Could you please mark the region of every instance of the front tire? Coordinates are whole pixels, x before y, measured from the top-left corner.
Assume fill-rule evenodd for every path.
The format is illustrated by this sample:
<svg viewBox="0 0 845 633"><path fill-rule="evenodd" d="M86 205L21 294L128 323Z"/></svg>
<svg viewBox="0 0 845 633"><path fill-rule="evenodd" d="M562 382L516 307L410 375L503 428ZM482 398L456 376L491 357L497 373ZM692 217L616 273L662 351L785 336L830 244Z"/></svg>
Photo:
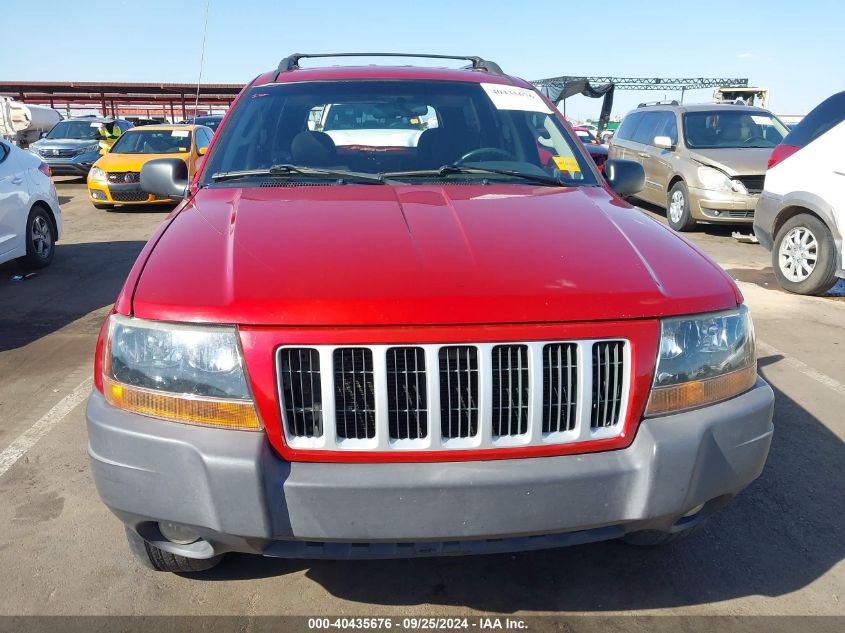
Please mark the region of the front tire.
<svg viewBox="0 0 845 633"><path fill-rule="evenodd" d="M808 214L798 214L785 222L777 232L772 249L772 264L775 275L781 287L790 292L807 295L820 295L825 293L837 283L836 268L836 247L832 236L826 225L815 216Z"/></svg>
<svg viewBox="0 0 845 633"><path fill-rule="evenodd" d="M26 241L26 255L17 260L23 267L31 269L39 269L48 266L53 259L57 236L53 220L49 212L43 206L36 206L31 209L27 219L25 231Z"/></svg>
<svg viewBox="0 0 845 633"><path fill-rule="evenodd" d="M130 528L125 527L129 548L135 559L146 568L158 571L177 573L193 573L206 571L215 567L221 562L224 556L223 554L207 559L196 559L170 553L155 546L146 541Z"/></svg>
<svg viewBox="0 0 845 633"><path fill-rule="evenodd" d="M684 182L678 180L669 191L667 197L667 218L669 226L673 229L680 232L692 231L696 226L696 220L692 217L689 206L689 195L687 187Z"/></svg>

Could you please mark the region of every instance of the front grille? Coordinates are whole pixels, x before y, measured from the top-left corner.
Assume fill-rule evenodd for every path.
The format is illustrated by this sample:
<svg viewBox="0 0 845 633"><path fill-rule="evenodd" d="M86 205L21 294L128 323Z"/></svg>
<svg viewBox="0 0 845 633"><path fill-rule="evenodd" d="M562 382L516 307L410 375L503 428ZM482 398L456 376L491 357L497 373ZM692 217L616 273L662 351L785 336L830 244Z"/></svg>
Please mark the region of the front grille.
<svg viewBox="0 0 845 633"><path fill-rule="evenodd" d="M387 350L386 360L389 438L403 440L425 438L428 434L427 401L425 361L425 351L418 347L398 347Z"/></svg>
<svg viewBox="0 0 845 633"><path fill-rule="evenodd" d="M43 149L39 151L40 155L47 158L70 158L75 156L80 152L76 149Z"/></svg>
<svg viewBox="0 0 845 633"><path fill-rule="evenodd" d="M618 423L623 389L624 350L622 342L618 341L594 343L592 351L592 403L591 428L602 428L612 426Z"/></svg>
<svg viewBox="0 0 845 633"><path fill-rule="evenodd" d="M495 346L492 351L492 414L493 435L498 436L520 435L527 432L529 387L528 348L524 345Z"/></svg>
<svg viewBox="0 0 845 633"><path fill-rule="evenodd" d="M758 194L762 192L764 188L765 175L756 175L754 176L738 176L734 179L740 180L750 194Z"/></svg>
<svg viewBox="0 0 845 633"><path fill-rule="evenodd" d="M132 191L110 190L110 193L113 200L117 202L140 202L148 200L149 196L145 191Z"/></svg>
<svg viewBox="0 0 845 633"><path fill-rule="evenodd" d="M289 434L302 437L320 437L322 433L322 404L320 362L319 355L316 350L307 348L283 348L280 353L279 371L285 409L285 414Z"/></svg>
<svg viewBox="0 0 845 633"><path fill-rule="evenodd" d="M140 172L107 172L107 181L112 184L135 184L140 182Z"/></svg>
<svg viewBox="0 0 845 633"><path fill-rule="evenodd" d="M439 450L467 448L485 449L506 446L539 446L617 437L623 430L630 388L630 344L623 339L510 343L489 343L454 345L424 344L412 346L371 345L354 347L319 345L308 347L281 347L277 354L277 381L286 440L293 448L335 450Z"/></svg>
<svg viewBox="0 0 845 633"><path fill-rule="evenodd" d="M365 348L341 348L334 351L335 404L336 418L336 434L338 438L353 439L367 439L375 437L375 399L372 350Z"/></svg>
<svg viewBox="0 0 845 633"><path fill-rule="evenodd" d="M439 371L441 404L441 436L445 438L464 438L476 435L478 414L478 367L477 348L468 346L441 347L439 361Z"/></svg>
<svg viewBox="0 0 845 633"><path fill-rule="evenodd" d="M575 427L578 380L577 373L577 348L575 344L569 343L547 344L543 349L543 433L554 433L572 431Z"/></svg>

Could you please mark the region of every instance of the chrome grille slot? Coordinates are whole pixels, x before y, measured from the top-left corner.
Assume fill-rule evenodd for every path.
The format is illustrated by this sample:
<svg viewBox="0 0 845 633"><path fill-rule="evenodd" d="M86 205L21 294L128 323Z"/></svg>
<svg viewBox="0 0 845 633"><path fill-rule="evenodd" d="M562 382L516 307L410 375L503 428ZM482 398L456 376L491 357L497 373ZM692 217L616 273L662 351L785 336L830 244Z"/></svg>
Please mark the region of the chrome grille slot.
<svg viewBox="0 0 845 633"><path fill-rule="evenodd" d="M543 433L555 433L574 430L576 421L578 380L577 353L577 345L570 343L554 343L543 346L543 416L542 429Z"/></svg>
<svg viewBox="0 0 845 633"><path fill-rule="evenodd" d="M592 396L591 429L610 427L618 423L621 409L623 386L624 352L624 343L620 341L605 341L594 343L592 349Z"/></svg>
<svg viewBox="0 0 845 633"><path fill-rule="evenodd" d="M279 369L282 390L283 406L288 433L293 436L304 437L320 437L323 432L321 381L319 355L316 349L308 348L283 348L280 352L279 360L280 364Z"/></svg>
<svg viewBox="0 0 845 633"><path fill-rule="evenodd" d="M336 436L340 438L355 439L367 439L375 437L375 397L372 350L365 348L341 348L335 350L333 356L335 391Z"/></svg>
<svg viewBox="0 0 845 633"><path fill-rule="evenodd" d="M494 436L509 436L526 434L528 425L529 399L528 347L524 345L499 345L492 348L492 432Z"/></svg>
<svg viewBox="0 0 845 633"><path fill-rule="evenodd" d="M624 432L632 384L630 341L619 339L596 339L462 343L376 344L349 346L317 344L306 347L278 347L276 358L278 397L286 444L297 450L362 451L450 451L547 446L616 438Z"/></svg>
<svg viewBox="0 0 845 633"><path fill-rule="evenodd" d="M425 351L419 347L396 347L387 349L386 357L389 438L394 439L419 439L428 436L428 419L425 362Z"/></svg>
<svg viewBox="0 0 845 633"><path fill-rule="evenodd" d="M439 362L441 425L441 437L448 439L453 438L463 438L475 436L478 431L478 353L477 348L469 346L449 346L440 348Z"/></svg>

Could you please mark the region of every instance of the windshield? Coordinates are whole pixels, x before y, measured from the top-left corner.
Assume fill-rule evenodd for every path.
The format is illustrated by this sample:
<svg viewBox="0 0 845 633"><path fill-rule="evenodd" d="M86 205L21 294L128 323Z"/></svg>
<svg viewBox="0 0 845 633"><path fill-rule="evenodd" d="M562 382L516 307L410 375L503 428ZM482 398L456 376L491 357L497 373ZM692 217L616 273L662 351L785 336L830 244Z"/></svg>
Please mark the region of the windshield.
<svg viewBox="0 0 845 633"><path fill-rule="evenodd" d="M99 139L98 130L101 124L100 122L82 121L61 121L54 126L46 136L46 138L53 139L63 139L90 140Z"/></svg>
<svg viewBox="0 0 845 633"><path fill-rule="evenodd" d="M684 139L688 148L695 149L740 148L773 148L781 142L788 132L787 128L775 117L769 113L755 110L748 112L737 106L737 110L721 110L688 112L683 115Z"/></svg>
<svg viewBox="0 0 845 633"><path fill-rule="evenodd" d="M124 154L157 154L188 153L191 148L191 132L187 130L132 130L123 134L112 146L111 153Z"/></svg>
<svg viewBox="0 0 845 633"><path fill-rule="evenodd" d="M399 181L443 180L502 181L529 184L520 174L560 179L567 184L597 184L590 167L575 148L575 142L536 92L511 86L448 81L356 80L340 81L300 82L254 87L239 100L206 161L200 184L210 184L214 174L266 169L278 165L343 170L364 174L396 174ZM446 173L431 173L441 167L455 164L517 173ZM304 173L286 169L283 174L304 177Z"/></svg>

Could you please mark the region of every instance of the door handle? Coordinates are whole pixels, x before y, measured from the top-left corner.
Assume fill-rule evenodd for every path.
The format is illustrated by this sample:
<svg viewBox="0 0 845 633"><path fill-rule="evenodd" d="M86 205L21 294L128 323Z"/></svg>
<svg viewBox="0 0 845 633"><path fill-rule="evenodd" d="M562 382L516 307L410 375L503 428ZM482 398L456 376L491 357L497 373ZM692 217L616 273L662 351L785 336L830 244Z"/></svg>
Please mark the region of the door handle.
<svg viewBox="0 0 845 633"><path fill-rule="evenodd" d="M651 155L649 154L644 152L640 152L638 155L639 157L643 158L647 158Z"/></svg>
<svg viewBox="0 0 845 633"><path fill-rule="evenodd" d="M17 185L21 184L23 182L23 178L19 177L15 177L11 179L12 184Z"/></svg>

